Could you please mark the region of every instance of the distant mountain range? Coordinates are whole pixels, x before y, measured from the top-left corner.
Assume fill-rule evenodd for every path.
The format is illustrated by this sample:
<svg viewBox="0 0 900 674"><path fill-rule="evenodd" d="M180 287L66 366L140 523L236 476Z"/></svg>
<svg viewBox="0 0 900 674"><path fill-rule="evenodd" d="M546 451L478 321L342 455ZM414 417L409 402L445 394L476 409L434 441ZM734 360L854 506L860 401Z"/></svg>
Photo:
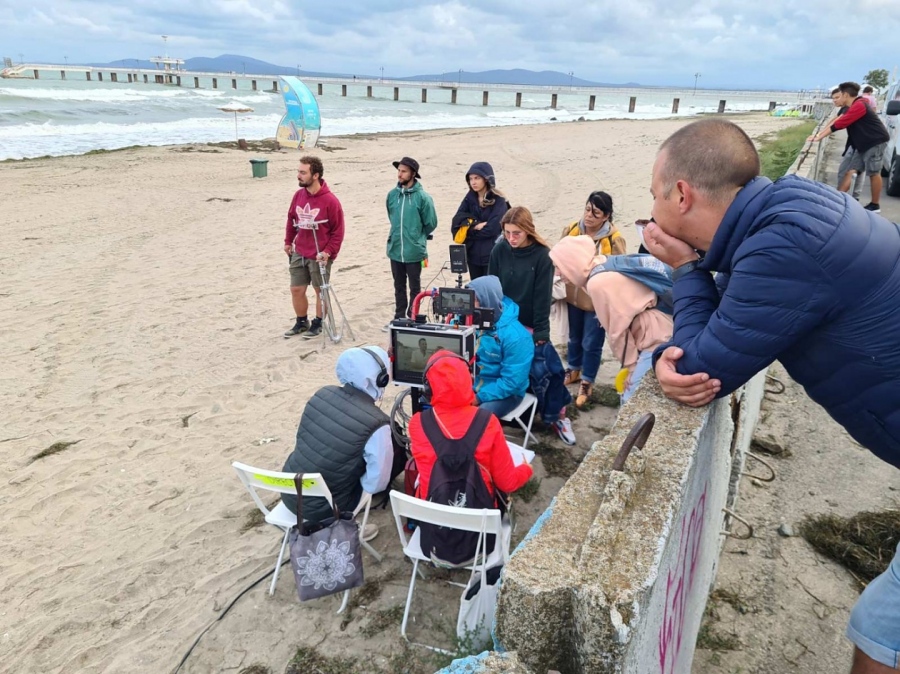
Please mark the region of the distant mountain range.
<svg viewBox="0 0 900 674"><path fill-rule="evenodd" d="M438 81L467 83L512 84L547 86L614 86L635 87L642 86L633 82L612 84L592 82L558 71L535 71L520 69L473 72L464 70L435 74L427 74L403 77L391 77L390 79L406 81ZM293 75L303 77L355 77L378 79L382 72L372 74L358 73L335 73L305 70L299 64L293 67L277 65L249 57L237 55L223 55L215 58L199 57L185 59L184 70L195 71L268 75ZM93 63L85 64L93 67L151 69L158 67L149 61L140 59L122 59L106 63Z"/></svg>

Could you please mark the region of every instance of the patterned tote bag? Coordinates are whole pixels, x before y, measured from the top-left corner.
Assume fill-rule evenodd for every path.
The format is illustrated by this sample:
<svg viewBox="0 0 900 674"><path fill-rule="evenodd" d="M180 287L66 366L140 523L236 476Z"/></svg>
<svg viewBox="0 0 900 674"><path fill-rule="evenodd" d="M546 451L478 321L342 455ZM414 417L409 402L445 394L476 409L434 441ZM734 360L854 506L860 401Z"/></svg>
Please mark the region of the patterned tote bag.
<svg viewBox="0 0 900 674"><path fill-rule="evenodd" d="M302 518L303 500L302 487L302 474L298 473L294 478L298 496L297 503L297 523L292 529L289 536L291 565L294 575L300 601L305 601L345 591L362 585L364 581L359 534L359 526L350 512L340 513L335 505L332 516L318 523L304 522Z"/></svg>

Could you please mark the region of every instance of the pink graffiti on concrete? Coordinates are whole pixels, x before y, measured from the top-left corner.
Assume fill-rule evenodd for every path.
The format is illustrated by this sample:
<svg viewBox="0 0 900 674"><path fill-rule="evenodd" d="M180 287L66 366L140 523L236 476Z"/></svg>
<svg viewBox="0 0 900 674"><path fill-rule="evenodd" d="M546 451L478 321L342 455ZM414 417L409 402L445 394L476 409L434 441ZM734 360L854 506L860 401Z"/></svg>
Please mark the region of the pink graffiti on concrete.
<svg viewBox="0 0 900 674"><path fill-rule="evenodd" d="M659 633L659 654L660 670L662 674L669 674L674 671L681 650L685 616L693 586L695 574L701 551L702 535L705 523L708 481L689 515L682 516L681 531L677 561L669 570L666 582L666 597L662 622Z"/></svg>

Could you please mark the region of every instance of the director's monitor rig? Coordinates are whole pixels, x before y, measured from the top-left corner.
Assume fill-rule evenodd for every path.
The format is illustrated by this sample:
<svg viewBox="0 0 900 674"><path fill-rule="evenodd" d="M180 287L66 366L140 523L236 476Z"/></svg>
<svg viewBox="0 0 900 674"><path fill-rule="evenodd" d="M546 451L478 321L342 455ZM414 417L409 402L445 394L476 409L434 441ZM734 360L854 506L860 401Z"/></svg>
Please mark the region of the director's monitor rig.
<svg viewBox="0 0 900 674"><path fill-rule="evenodd" d="M462 287L462 276L467 270L464 245L450 245L451 272L458 274L456 288L443 287L422 291L414 299L412 309L413 319L396 319L389 324L391 373L393 383L409 388L398 396L392 411L392 428L398 441L407 442L405 430L410 415L403 410L406 397L411 400L412 414L422 410L427 401L422 401L421 390L424 384L423 374L430 358L439 350L447 350L463 358L474 374L477 345L476 330L492 330L494 322L494 309L476 306L475 290ZM424 300L431 300L431 319L421 311Z"/></svg>

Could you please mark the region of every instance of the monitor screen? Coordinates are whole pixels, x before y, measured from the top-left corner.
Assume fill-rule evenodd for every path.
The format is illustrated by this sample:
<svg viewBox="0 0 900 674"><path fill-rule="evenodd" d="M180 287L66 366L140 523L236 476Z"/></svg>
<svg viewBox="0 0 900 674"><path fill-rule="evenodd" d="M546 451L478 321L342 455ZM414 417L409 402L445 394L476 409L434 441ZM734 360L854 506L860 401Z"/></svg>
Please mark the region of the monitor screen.
<svg viewBox="0 0 900 674"><path fill-rule="evenodd" d="M428 361L435 352L445 349L469 359L474 347L474 330L450 330L442 326L437 329L431 330L426 326L412 328L391 327L392 376L394 383L419 386L423 384L422 374Z"/></svg>
<svg viewBox="0 0 900 674"><path fill-rule="evenodd" d="M468 289L446 288L439 288L439 293L441 310L445 314L470 315L474 312L475 306L475 294L474 290Z"/></svg>

